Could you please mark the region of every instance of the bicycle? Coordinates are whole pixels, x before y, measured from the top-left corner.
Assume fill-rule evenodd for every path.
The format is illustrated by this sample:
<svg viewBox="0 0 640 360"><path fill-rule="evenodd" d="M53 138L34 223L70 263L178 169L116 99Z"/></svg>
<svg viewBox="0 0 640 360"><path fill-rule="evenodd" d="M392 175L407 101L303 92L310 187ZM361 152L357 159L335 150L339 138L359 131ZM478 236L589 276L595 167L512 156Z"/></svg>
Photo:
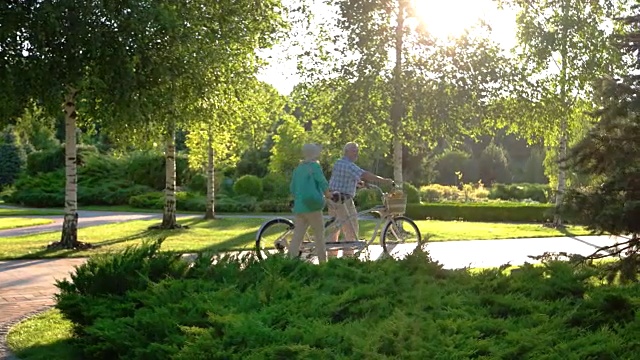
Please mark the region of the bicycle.
<svg viewBox="0 0 640 360"><path fill-rule="evenodd" d="M385 193L380 187L372 184L365 184L364 188L373 189L380 193L382 200L382 205L377 205L371 208L357 212L344 221L339 221L333 216L325 223L325 244L327 252L334 250L352 251L357 250L354 255L359 256L374 243L380 230L380 242L382 249L382 255L390 256L394 258L400 258L402 253L407 253L406 248L423 246L422 237L416 223L404 214L406 210L406 196L393 182L393 192ZM292 220L282 217L278 217L264 222L257 233L255 247L258 257L261 259L274 253L286 253L290 240L293 235L294 225ZM335 241L326 241L354 216L360 217L368 214L375 214L379 217L371 238L367 240L352 239ZM309 228L303 240L298 256L302 257L303 253L308 253L306 259L311 260L314 255L315 246ZM275 231L278 236L274 239L269 239L269 232L279 227L283 227L282 233ZM413 231L415 242L407 242L407 236ZM343 201L339 201L337 206L346 206ZM269 247L270 243L274 247Z"/></svg>

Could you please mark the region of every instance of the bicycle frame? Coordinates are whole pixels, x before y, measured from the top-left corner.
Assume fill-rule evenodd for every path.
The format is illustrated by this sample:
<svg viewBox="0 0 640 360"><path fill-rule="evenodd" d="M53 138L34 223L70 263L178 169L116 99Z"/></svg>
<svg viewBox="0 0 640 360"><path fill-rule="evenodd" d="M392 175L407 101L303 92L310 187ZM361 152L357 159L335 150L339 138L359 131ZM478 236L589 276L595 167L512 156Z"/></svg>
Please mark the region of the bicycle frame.
<svg viewBox="0 0 640 360"><path fill-rule="evenodd" d="M381 233L382 227L383 225L392 220L394 215L387 213L385 205L376 205L375 207L360 211L353 215L348 216L345 220L340 221L335 217L331 217L329 221L332 222L326 227L331 231L325 231L325 245L327 250L335 249L337 247L342 247L346 245L360 244L364 243L358 239L343 241L338 240L337 242L327 240L336 232L340 231L344 224L351 224L351 220L354 216L358 218L363 215L370 214L378 214L379 218L377 222L370 240L365 239L363 248L370 246ZM386 193L378 186L371 184L366 184L365 188L373 189L380 193L382 200ZM340 203L336 205L346 207L345 203Z"/></svg>
<svg viewBox="0 0 640 360"><path fill-rule="evenodd" d="M382 204L363 210L339 220L336 216L330 217L327 223L325 221L325 233L324 240L326 251L339 250L348 248L352 251L357 249L358 254L368 248L380 235L381 243L384 247L382 230L388 228L390 223L397 217L403 215L403 212L397 212L390 209L388 201L387 194L378 186L371 184L365 184L364 188L375 189L381 196ZM351 225L351 221L355 215L356 219L365 214L378 214L379 218L376 225L371 238L367 240L351 239L347 241L334 241L331 239L336 232L340 231L345 224ZM274 242L276 251L283 251L288 245L286 238L294 228L293 223L289 218L277 217L262 224L256 236L256 248L259 255L262 248L262 236L265 229L274 224L287 224L288 230ZM310 233L311 229L309 227L300 247L300 256L304 252L308 252L313 253L315 246L315 242ZM341 206L346 207L345 202L331 202L327 206ZM397 188L394 183L394 188Z"/></svg>

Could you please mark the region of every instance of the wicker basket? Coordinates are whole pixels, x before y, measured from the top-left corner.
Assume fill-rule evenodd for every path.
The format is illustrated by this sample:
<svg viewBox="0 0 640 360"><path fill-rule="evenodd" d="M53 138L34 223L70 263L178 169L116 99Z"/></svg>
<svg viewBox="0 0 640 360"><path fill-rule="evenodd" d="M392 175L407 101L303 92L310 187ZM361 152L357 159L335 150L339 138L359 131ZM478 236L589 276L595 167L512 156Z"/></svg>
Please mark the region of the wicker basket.
<svg viewBox="0 0 640 360"><path fill-rule="evenodd" d="M407 196L402 192L391 193L386 195L384 201L386 208L387 213L401 215L405 213L406 209L407 200Z"/></svg>

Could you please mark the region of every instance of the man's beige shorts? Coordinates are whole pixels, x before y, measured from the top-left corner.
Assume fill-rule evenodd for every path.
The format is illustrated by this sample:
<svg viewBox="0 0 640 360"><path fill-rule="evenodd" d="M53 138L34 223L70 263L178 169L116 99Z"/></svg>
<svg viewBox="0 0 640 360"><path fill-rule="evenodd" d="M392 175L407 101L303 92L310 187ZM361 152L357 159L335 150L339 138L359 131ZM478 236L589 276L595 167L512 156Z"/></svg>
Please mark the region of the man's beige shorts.
<svg viewBox="0 0 640 360"><path fill-rule="evenodd" d="M343 224L340 229L344 234L344 240L349 241L354 241L358 240L359 226L357 212L353 199L346 199L343 204L337 203L330 200L328 202L328 212L330 216L336 217L336 220ZM335 231L331 236L330 241L338 241L338 238L340 231Z"/></svg>

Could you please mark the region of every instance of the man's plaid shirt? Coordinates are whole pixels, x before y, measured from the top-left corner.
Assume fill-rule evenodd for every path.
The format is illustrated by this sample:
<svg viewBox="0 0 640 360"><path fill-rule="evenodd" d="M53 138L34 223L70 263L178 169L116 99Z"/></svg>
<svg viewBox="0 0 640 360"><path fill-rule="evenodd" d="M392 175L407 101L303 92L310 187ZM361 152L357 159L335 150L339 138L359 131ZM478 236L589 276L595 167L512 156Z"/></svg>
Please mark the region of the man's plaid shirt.
<svg viewBox="0 0 640 360"><path fill-rule="evenodd" d="M343 157L337 161L334 165L329 183L329 188L331 191L335 191L353 196L355 196L356 188L358 182L365 171L347 158Z"/></svg>

